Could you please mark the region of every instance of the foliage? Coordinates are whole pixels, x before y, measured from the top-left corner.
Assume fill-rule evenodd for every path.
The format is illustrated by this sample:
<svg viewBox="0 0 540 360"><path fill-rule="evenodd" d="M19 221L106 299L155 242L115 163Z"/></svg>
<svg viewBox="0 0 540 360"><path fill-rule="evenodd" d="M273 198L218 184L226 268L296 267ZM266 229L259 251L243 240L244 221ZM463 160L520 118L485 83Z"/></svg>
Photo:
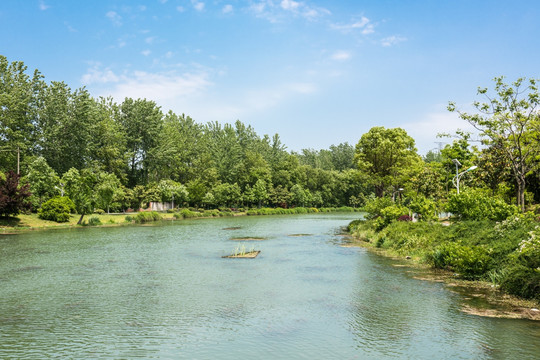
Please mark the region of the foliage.
<svg viewBox="0 0 540 360"><path fill-rule="evenodd" d="M19 181L20 176L13 171L9 171L4 177L0 178L0 217L8 217L12 215L17 215L21 212L30 210L31 206L29 199L31 195L28 184L20 186Z"/></svg>
<svg viewBox="0 0 540 360"><path fill-rule="evenodd" d="M412 212L418 214L419 220L426 221L432 221L438 219L438 207L435 201L420 195L414 198L408 205L408 206Z"/></svg>
<svg viewBox="0 0 540 360"><path fill-rule="evenodd" d="M447 205L447 211L464 220L503 220L512 215L517 213L518 209L514 206L506 203L501 199L489 195L485 192L480 190L469 190L456 194L450 195Z"/></svg>
<svg viewBox="0 0 540 360"><path fill-rule="evenodd" d="M45 220L50 220L58 222L65 222L69 221L71 213L75 212L75 204L67 197L56 196L50 199L43 203L41 207L38 211L38 217Z"/></svg>
<svg viewBox="0 0 540 360"><path fill-rule="evenodd" d="M419 163L421 159L416 152L415 143L413 139L401 128L386 129L383 127L372 127L367 134L364 134L356 146L356 159L360 170L368 174L375 187L376 195L381 198L384 194L387 186L392 185L398 186L401 181L400 177L406 168L415 164Z"/></svg>
<svg viewBox="0 0 540 360"><path fill-rule="evenodd" d="M41 206L42 202L51 198L59 193L59 178L54 170L49 166L44 158L40 156L34 159L29 165L28 174L22 179L29 183L33 201L33 207L38 208Z"/></svg>
<svg viewBox="0 0 540 360"><path fill-rule="evenodd" d="M91 216L88 220L88 225L91 226L97 226L102 225L102 223L98 216Z"/></svg>
<svg viewBox="0 0 540 360"><path fill-rule="evenodd" d="M363 209L367 214L367 219L372 219L377 217L382 216L382 211L384 208L394 205L391 199L387 197L375 197L377 198L372 198L366 201L366 203Z"/></svg>
<svg viewBox="0 0 540 360"><path fill-rule="evenodd" d="M465 120L475 127L489 144L497 144L510 164L517 188L517 204L523 212L525 204L524 198L526 183L526 175L536 166L533 160L540 156L540 147L538 143L538 114L537 110L540 105L540 98L535 79L529 79L528 84L523 77L510 84L505 84L502 76L494 79L495 95L488 95L488 88L479 88L478 93L486 97L486 102L473 102L478 113L472 114L458 112L461 118ZM449 111L456 111L456 105L451 102L448 107Z"/></svg>
<svg viewBox="0 0 540 360"><path fill-rule="evenodd" d="M140 212L132 219L137 223L144 223L158 221L162 219L161 215L154 211L150 211L152 212Z"/></svg>
<svg viewBox="0 0 540 360"><path fill-rule="evenodd" d="M448 242L439 246L427 257L428 263L432 264L435 268L448 269L457 272L462 277L466 279L478 279L490 269L491 258L485 248L478 246L463 245L458 243Z"/></svg>

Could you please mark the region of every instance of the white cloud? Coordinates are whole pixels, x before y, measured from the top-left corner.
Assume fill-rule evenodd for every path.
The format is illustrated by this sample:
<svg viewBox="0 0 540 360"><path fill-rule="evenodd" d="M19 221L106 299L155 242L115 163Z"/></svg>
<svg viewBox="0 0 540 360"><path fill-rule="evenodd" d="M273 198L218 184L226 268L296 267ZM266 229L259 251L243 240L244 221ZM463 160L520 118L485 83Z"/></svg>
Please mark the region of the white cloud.
<svg viewBox="0 0 540 360"><path fill-rule="evenodd" d="M222 9L222 11L224 14L228 14L233 12L233 6L229 4L225 5Z"/></svg>
<svg viewBox="0 0 540 360"><path fill-rule="evenodd" d="M286 10L295 10L299 8L300 4L301 3L291 0L282 0L280 4L281 7Z"/></svg>
<svg viewBox="0 0 540 360"><path fill-rule="evenodd" d="M78 32L78 30L74 28L66 21L65 20L64 24L67 28L69 32L74 32L72 33Z"/></svg>
<svg viewBox="0 0 540 360"><path fill-rule="evenodd" d="M176 9L177 11L182 13L183 11L184 13L185 9L183 6L177 6Z"/></svg>
<svg viewBox="0 0 540 360"><path fill-rule="evenodd" d="M88 85L96 83L114 83L118 82L120 78L116 75L114 73L110 68L101 69L101 65L99 63L95 63L92 68L88 69L87 73L82 76L81 81L83 84Z"/></svg>
<svg viewBox="0 0 540 360"><path fill-rule="evenodd" d="M345 61L351 59L352 56L350 52L346 51L338 51L333 54L332 53L331 59L339 61Z"/></svg>
<svg viewBox="0 0 540 360"><path fill-rule="evenodd" d="M122 24L122 18L119 14L114 11L110 11L106 13L106 17L110 19L115 26L121 26Z"/></svg>
<svg viewBox="0 0 540 360"><path fill-rule="evenodd" d="M192 6L193 6L195 10L199 11L199 12L204 10L205 4L206 3L196 0L191 0Z"/></svg>
<svg viewBox="0 0 540 360"><path fill-rule="evenodd" d="M42 0L40 0L39 3L39 9L42 11L44 11L50 8L50 6L45 4L46 3Z"/></svg>
<svg viewBox="0 0 540 360"><path fill-rule="evenodd" d="M149 56L151 53L151 51L147 49L142 51L141 50L141 54L145 56Z"/></svg>
<svg viewBox="0 0 540 360"><path fill-rule="evenodd" d="M276 1L274 0L264 0L250 5L249 10L257 17L265 19L271 22L277 22L284 21L287 17L291 15L304 18L308 20L314 20L323 16L331 14L330 11L324 8L311 6L301 1L287 0Z"/></svg>
<svg viewBox="0 0 540 360"><path fill-rule="evenodd" d="M143 5L139 5L138 8L140 11L146 11L147 7Z"/></svg>
<svg viewBox="0 0 540 360"><path fill-rule="evenodd" d="M358 30L364 35L370 34L374 32L374 26L368 18L363 15L359 20L349 24L332 24L330 28L341 31L344 33L349 33L353 31L357 31Z"/></svg>
<svg viewBox="0 0 540 360"><path fill-rule="evenodd" d="M389 47L397 44L401 42L403 42L407 40L405 37L397 36L389 36L391 37L387 37L381 40L381 45L384 47Z"/></svg>
<svg viewBox="0 0 540 360"><path fill-rule="evenodd" d="M145 40L146 43L149 44L153 44L155 42L156 38L157 37L147 37Z"/></svg>
<svg viewBox="0 0 540 360"><path fill-rule="evenodd" d="M183 112L187 110L178 107L178 105L190 104L193 98L201 94L213 84L209 79L209 72L201 69L194 69L194 71L181 73L175 70L158 72L153 73L144 71L125 71L119 75L115 74L110 68L102 68L101 64L95 63L81 78L82 83L92 88L92 92L100 96L111 96L117 101L122 102L125 97L150 99L154 101L159 105L177 111Z"/></svg>

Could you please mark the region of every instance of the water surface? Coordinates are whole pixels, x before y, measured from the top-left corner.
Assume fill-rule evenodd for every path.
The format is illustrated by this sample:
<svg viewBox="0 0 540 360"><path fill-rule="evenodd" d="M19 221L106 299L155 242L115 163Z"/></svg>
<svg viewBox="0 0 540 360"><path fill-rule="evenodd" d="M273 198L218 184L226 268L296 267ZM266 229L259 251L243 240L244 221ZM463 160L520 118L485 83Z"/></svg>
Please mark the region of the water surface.
<svg viewBox="0 0 540 360"><path fill-rule="evenodd" d="M460 312L462 295L451 292L441 284L413 279L404 269L391 266L391 261L360 249L339 247L338 231L358 214L313 214L307 215L184 220L153 226L63 229L0 237L0 358L79 358L295 359L538 359L540 352L540 325L534 321L484 318ZM256 259L221 259L240 245L262 251ZM266 240L238 242L230 239L237 237L262 237Z"/></svg>

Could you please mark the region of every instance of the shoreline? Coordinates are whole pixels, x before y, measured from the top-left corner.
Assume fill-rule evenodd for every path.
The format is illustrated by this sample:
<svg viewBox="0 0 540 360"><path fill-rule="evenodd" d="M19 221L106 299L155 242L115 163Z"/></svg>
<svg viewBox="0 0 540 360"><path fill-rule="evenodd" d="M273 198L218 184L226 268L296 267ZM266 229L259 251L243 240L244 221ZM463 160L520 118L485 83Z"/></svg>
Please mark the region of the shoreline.
<svg viewBox="0 0 540 360"><path fill-rule="evenodd" d="M421 263L418 259L400 256L396 253L386 249L377 248L374 244L355 237L349 233L342 246L347 247L359 247L377 255L384 257L393 261L392 266L409 269L405 271L413 278L419 280L443 283L446 289L461 296L461 311L467 314L484 317L540 321L540 304L533 301L502 293L498 288L487 282L457 279L451 271L432 268Z"/></svg>

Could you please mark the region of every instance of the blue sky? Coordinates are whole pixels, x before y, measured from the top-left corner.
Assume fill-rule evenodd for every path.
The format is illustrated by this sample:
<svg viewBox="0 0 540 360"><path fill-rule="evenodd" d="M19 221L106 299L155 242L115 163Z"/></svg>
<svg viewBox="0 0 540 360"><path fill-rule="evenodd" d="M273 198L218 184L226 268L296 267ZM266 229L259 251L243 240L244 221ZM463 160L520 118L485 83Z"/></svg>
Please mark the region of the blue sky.
<svg viewBox="0 0 540 360"><path fill-rule="evenodd" d="M0 4L0 53L10 61L21 60L32 70L38 68L48 81L65 81L74 89L85 85L94 96L113 96L119 103L126 97L152 99L166 111L187 114L202 124L209 121L233 122L238 119L253 126L259 135L278 133L289 150L308 148L320 149L346 141L354 145L372 126L402 127L416 140L420 154L436 147L437 133L469 128L466 123L446 111L447 101L455 101L463 110L471 110L478 86L490 87L495 76L505 75L510 82L520 77L540 78L540 1L383 0L373 1L285 0L186 0L120 1L3 0Z"/></svg>

